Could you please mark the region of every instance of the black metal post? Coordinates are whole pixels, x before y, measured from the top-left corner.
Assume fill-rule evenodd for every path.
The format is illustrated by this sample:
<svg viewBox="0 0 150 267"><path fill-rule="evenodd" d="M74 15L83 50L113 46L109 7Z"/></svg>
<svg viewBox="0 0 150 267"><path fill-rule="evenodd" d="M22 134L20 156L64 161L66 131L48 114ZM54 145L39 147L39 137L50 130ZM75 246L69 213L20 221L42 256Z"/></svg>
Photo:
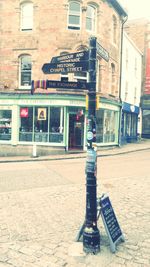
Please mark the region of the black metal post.
<svg viewBox="0 0 150 267"><path fill-rule="evenodd" d="M83 249L86 253L90 253L97 254L100 250L100 233L97 227L97 180L96 182L97 169L96 134L96 38L91 36L89 47L90 45L89 54L89 82L91 83L91 87L88 93L89 100L88 101L88 113L87 144L87 148L86 171L86 207L85 226L83 232Z"/></svg>

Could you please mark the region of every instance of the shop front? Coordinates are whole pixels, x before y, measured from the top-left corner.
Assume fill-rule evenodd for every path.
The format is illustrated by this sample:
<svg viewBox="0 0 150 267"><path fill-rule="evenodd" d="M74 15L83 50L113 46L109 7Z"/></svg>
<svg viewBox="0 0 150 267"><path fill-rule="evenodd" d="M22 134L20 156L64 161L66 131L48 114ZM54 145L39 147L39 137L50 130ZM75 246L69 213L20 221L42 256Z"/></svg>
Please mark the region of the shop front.
<svg viewBox="0 0 150 267"><path fill-rule="evenodd" d="M145 138L150 138L150 94L148 95L146 95L142 96L141 100L142 116L142 137Z"/></svg>
<svg viewBox="0 0 150 267"><path fill-rule="evenodd" d="M140 111L138 106L135 106L125 102L123 102L122 109L122 114L121 131L121 140L122 144L127 143L136 142L138 138L138 130L137 132L138 126L138 119L139 111Z"/></svg>
<svg viewBox="0 0 150 267"><path fill-rule="evenodd" d="M1 155L9 155L10 150L13 155L18 155L32 154L33 145L35 145L36 143L38 155L47 154L51 154L52 150L55 151L86 150L86 130L87 112L85 107L86 103L85 99L85 95L76 96L74 95L62 95L56 94L42 95L38 94L33 96L15 94L17 95L2 95L0 101L0 133ZM113 104L108 101L101 99L100 107L97 111L97 146L118 145L119 106Z"/></svg>

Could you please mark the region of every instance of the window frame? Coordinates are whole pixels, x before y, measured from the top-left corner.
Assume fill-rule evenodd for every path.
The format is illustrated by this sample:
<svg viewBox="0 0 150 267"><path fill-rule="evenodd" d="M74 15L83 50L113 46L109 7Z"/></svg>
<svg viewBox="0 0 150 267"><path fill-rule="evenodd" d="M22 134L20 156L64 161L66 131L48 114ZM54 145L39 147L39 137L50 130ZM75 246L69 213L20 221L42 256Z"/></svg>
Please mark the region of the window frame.
<svg viewBox="0 0 150 267"><path fill-rule="evenodd" d="M33 29L33 3L30 1L24 1L26 2L22 2L20 5L20 10L21 8L20 15L20 30L23 31L32 31ZM30 6L31 10L29 11L31 11L31 15L28 15L28 11L27 13L23 10L28 7ZM28 22L27 24L27 20L30 21L30 24L29 22ZM28 23L29 23L29 27L28 25L27 27Z"/></svg>
<svg viewBox="0 0 150 267"><path fill-rule="evenodd" d="M69 1L68 8L68 19L67 28L70 30L80 30L81 28L81 13L82 15L81 10L81 3L78 1ZM79 5L80 9L80 10L79 12L75 11L71 11L70 9L70 5L73 3L75 3ZM70 16L74 16L79 17L79 24L70 23L69 20Z"/></svg>
<svg viewBox="0 0 150 267"><path fill-rule="evenodd" d="M20 55L19 58L19 88L22 89L31 89L32 74L32 58L30 54L22 54L24 55ZM21 84L22 78L22 72L23 74L22 67L22 59L26 57L29 57L30 59L31 68L30 71L29 69L31 78L30 85L23 85Z"/></svg>
<svg viewBox="0 0 150 267"><path fill-rule="evenodd" d="M96 6L92 4L88 4L86 14L86 29L87 31L95 33L96 32L96 28L97 16L97 10ZM93 9L94 12L92 12L92 16L90 17L87 15L88 9L89 8ZM87 26L87 19L90 19L91 21L91 25L92 25L91 29L88 29Z"/></svg>
<svg viewBox="0 0 150 267"><path fill-rule="evenodd" d="M117 45L117 26L118 22L117 24L117 19L115 15L113 15L112 18L113 25L111 26L113 27L112 32L112 40L113 44Z"/></svg>

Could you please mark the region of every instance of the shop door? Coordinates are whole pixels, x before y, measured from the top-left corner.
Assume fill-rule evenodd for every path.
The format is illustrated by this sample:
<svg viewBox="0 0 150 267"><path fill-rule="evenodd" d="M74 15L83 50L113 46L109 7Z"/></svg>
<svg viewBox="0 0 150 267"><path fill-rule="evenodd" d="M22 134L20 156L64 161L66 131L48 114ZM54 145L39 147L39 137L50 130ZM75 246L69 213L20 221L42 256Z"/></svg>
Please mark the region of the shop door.
<svg viewBox="0 0 150 267"><path fill-rule="evenodd" d="M79 116L75 114L69 114L69 149L83 149L84 135L84 115L80 116Z"/></svg>

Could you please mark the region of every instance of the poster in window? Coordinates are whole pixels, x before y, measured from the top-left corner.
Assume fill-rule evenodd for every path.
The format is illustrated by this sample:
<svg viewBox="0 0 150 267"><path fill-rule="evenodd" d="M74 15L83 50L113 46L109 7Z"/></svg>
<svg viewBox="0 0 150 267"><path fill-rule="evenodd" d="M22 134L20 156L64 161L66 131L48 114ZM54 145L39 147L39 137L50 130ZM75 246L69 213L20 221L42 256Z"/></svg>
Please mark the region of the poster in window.
<svg viewBox="0 0 150 267"><path fill-rule="evenodd" d="M28 108L20 108L20 117L23 118L28 118L29 112L28 113Z"/></svg>
<svg viewBox="0 0 150 267"><path fill-rule="evenodd" d="M47 119L46 116L46 108L38 108L38 120L46 120Z"/></svg>

